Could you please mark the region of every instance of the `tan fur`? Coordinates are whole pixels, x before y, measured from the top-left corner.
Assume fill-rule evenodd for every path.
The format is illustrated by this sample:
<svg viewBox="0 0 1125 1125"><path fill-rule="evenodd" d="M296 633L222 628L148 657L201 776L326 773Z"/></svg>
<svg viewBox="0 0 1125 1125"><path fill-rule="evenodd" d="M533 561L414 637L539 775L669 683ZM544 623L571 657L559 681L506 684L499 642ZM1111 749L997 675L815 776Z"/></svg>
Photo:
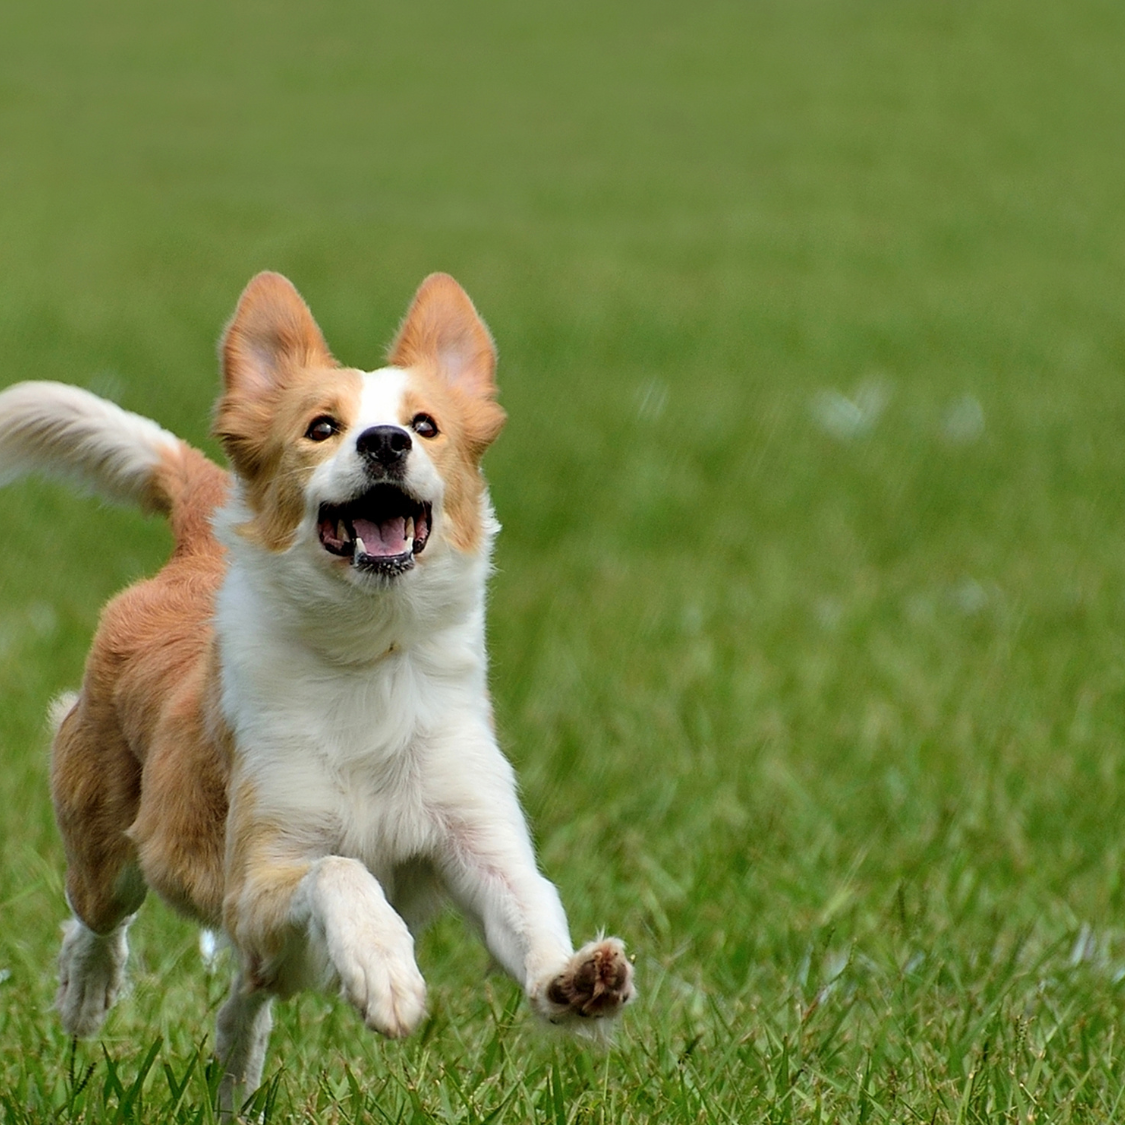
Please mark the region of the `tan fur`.
<svg viewBox="0 0 1125 1125"><path fill-rule="evenodd" d="M475 551L479 546L483 530L481 522L481 501L485 486L479 467L476 435L486 420L478 418L480 408L444 386L440 376L430 367L411 368L411 383L405 399L402 423L406 427L417 413L429 414L436 420L439 435L427 443L426 448L442 476L446 487L444 510L450 524L450 539L460 551ZM494 404L488 404L502 414L500 408Z"/></svg>
<svg viewBox="0 0 1125 1125"><path fill-rule="evenodd" d="M227 842L228 879L223 923L249 965L249 976L255 987L277 986L272 973L288 939L287 916L294 891L310 867L308 860L287 857L278 846L285 836L281 826L264 821L257 813L253 786L246 781L234 783Z"/></svg>
<svg viewBox="0 0 1125 1125"><path fill-rule="evenodd" d="M265 548L278 552L290 546L304 510L304 484L317 462L334 451L340 438L332 438L316 446L302 445L293 439L304 434L312 420L321 414L345 418L353 414L359 391L359 373L351 369L295 368L290 379L291 391L272 409L273 421L268 429L257 423L256 412L243 404L236 419L228 416L222 435L225 444L235 438L244 450L253 444L255 464L261 467L246 478L246 496L254 516L239 532Z"/></svg>
<svg viewBox="0 0 1125 1125"><path fill-rule="evenodd" d="M455 533L451 537L459 550L475 550L481 537L480 502L485 485L479 470L481 456L502 429L507 415L495 400L496 350L491 336L465 292L449 275L433 274L420 286L389 353L389 363L409 370L412 379L402 422L405 427L418 412L430 414L437 422L439 436L427 444L427 450L439 468L447 487L445 507ZM468 360L450 364L452 355L468 354Z"/></svg>
<svg viewBox="0 0 1125 1125"><path fill-rule="evenodd" d="M305 302L286 277L263 272L248 285L225 332L221 347L225 392L217 405L214 429L235 468L247 485L247 498L255 516L239 530L257 544L278 552L289 546L304 509L303 485L315 464L335 451L339 437L314 446L299 441L317 415L349 417L359 394L358 371L340 367L333 358Z"/></svg>
<svg viewBox="0 0 1125 1125"><path fill-rule="evenodd" d="M171 559L157 576L129 589L107 604L88 659L81 695L57 731L52 762L52 796L68 859L68 896L77 915L96 933L107 933L137 908L144 892L139 875L183 910L215 925L221 913L222 847L229 751L217 712L202 705L215 699L210 618L214 596L223 573L223 552L210 530L209 516L227 495L226 473L187 446L168 458L153 479L160 503L170 514L176 541Z"/></svg>

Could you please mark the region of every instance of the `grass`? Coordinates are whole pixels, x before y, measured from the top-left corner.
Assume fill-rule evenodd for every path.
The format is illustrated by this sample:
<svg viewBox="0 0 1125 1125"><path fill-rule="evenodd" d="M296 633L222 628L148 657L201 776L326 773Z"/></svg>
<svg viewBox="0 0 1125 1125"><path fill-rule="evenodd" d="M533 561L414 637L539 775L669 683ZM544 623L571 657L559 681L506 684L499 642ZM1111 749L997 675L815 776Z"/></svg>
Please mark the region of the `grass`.
<svg viewBox="0 0 1125 1125"><path fill-rule="evenodd" d="M1106 1L909 5L886 0L488 6L213 3L174 7L47 0L0 11L0 379L54 377L95 387L207 448L216 335L249 275L268 266L293 276L344 361L373 365L421 276L447 268L467 286L498 338L508 427L487 463L503 533L490 615L495 702L547 872L559 883L577 937L607 926L635 949L642 995L609 1050L544 1035L455 918L443 918L419 946L434 1010L421 1034L400 1045L376 1040L334 999L308 995L282 1008L258 1105L269 1122L1090 1122L1122 1118L1125 997L1125 551L1121 283L1125 264L1123 11ZM0 1092L0 1121L210 1121L210 1027L226 987L225 966L204 964L193 929L150 900L133 932L132 985L95 1043L68 1044L50 1010L63 865L46 794L43 713L52 694L76 683L100 603L161 561L168 539L162 526L30 481L0 492Z"/></svg>

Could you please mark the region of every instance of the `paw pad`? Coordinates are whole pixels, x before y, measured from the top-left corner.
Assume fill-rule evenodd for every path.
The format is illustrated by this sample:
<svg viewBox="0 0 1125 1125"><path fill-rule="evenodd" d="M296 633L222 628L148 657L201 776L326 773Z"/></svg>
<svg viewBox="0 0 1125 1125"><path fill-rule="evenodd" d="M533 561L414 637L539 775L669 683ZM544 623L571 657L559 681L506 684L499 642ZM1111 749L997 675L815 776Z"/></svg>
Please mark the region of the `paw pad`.
<svg viewBox="0 0 1125 1125"><path fill-rule="evenodd" d="M612 938L588 944L576 953L563 972L552 980L546 990L546 998L556 1009L555 1018L571 1016L593 1019L615 1016L634 997L633 970L620 941Z"/></svg>

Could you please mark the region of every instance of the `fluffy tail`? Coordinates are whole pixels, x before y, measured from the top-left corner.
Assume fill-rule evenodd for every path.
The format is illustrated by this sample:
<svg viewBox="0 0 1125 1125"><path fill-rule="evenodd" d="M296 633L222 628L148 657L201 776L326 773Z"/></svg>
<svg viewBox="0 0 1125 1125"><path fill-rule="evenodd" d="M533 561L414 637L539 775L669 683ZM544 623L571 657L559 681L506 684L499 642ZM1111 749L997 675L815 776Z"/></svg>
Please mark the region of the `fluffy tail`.
<svg viewBox="0 0 1125 1125"><path fill-rule="evenodd" d="M35 473L64 478L94 490L110 500L137 504L148 511L170 511L171 500L158 485L158 470L163 463L181 458L184 443L149 419L131 413L81 388L53 382L24 382L0 392L0 484L22 474Z"/></svg>
<svg viewBox="0 0 1125 1125"><path fill-rule="evenodd" d="M225 493L226 479L224 472L183 441L150 420L127 411L83 389L55 382L24 382L0 391L0 485L28 472L64 478L91 489L110 500L139 505L143 510L170 515L176 540L185 547L188 541L209 538L209 514Z"/></svg>

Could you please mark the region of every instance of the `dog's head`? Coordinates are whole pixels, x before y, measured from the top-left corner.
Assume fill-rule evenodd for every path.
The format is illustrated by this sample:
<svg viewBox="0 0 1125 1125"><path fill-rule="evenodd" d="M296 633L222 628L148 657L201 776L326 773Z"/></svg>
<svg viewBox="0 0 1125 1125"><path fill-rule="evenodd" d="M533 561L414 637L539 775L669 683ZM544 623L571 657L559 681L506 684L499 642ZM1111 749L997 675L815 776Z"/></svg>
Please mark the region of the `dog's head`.
<svg viewBox="0 0 1125 1125"><path fill-rule="evenodd" d="M305 302L288 280L276 273L261 273L250 282L223 337L221 352L225 391L217 406L215 430L240 481L245 517L236 529L243 538L272 553L300 549L353 584L391 583L449 548L467 554L479 551L487 532L481 457L502 427L506 415L495 401L495 350L490 334L464 291L449 275L433 274L421 284L390 350L388 366L368 373L336 364Z"/></svg>

